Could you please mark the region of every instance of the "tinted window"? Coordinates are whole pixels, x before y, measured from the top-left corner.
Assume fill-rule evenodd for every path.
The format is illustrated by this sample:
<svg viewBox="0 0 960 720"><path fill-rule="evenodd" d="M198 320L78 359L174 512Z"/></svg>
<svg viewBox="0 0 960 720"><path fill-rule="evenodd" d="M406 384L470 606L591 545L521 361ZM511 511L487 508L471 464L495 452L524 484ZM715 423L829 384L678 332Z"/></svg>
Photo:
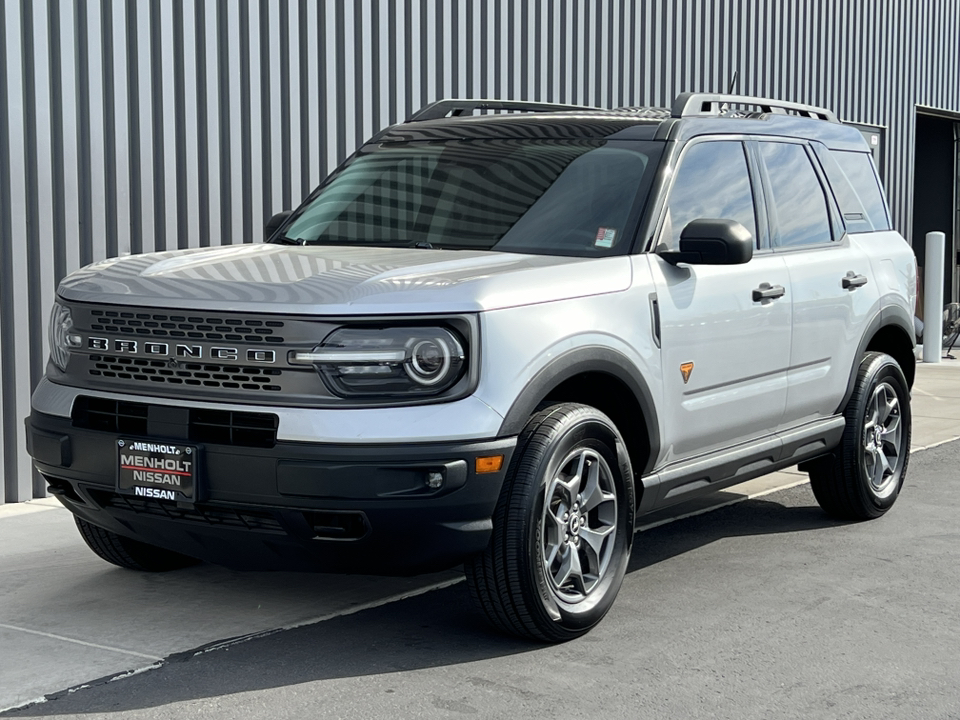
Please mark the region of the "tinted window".
<svg viewBox="0 0 960 720"><path fill-rule="evenodd" d="M633 233L628 225L635 199L647 190L663 144L648 142L612 142L590 139L546 141L534 140L493 139L388 145L364 150L302 210L286 233L288 239L309 244L411 247L419 243L440 248L494 250L528 253L597 256L628 252Z"/></svg>
<svg viewBox="0 0 960 720"><path fill-rule="evenodd" d="M738 221L757 239L756 218L751 183L743 143L731 141L710 141L691 146L682 157L670 195L661 242L671 249L678 249L681 232L688 223L698 218L725 219Z"/></svg>
<svg viewBox="0 0 960 720"><path fill-rule="evenodd" d="M823 146L815 143L813 146L824 170L841 212L846 230L852 233L872 231L874 228L856 192L834 158L832 153Z"/></svg>
<svg viewBox="0 0 960 720"><path fill-rule="evenodd" d="M878 230L890 230L890 225L878 179L869 153L859 153L843 151L830 151L859 197L873 227Z"/></svg>
<svg viewBox="0 0 960 720"><path fill-rule="evenodd" d="M791 143L761 142L759 148L770 180L777 221L776 242L782 247L793 247L826 243L832 240L831 226L825 197L822 186L804 146Z"/></svg>

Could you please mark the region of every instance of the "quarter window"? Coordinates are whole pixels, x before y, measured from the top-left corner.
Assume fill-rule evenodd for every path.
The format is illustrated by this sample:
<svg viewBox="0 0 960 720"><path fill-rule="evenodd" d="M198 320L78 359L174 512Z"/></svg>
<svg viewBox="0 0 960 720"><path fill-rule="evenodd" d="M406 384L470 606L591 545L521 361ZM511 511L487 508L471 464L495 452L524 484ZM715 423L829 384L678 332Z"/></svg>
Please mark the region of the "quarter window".
<svg viewBox="0 0 960 720"><path fill-rule="evenodd" d="M835 159L834 154L823 146L815 143L813 147L820 161L838 204L847 233L872 232L874 227L858 195Z"/></svg>
<svg viewBox="0 0 960 720"><path fill-rule="evenodd" d="M876 172L869 153L862 153L843 151L833 151L832 154L855 190L866 211L868 217L875 230L889 230L891 227Z"/></svg>
<svg viewBox="0 0 960 720"><path fill-rule="evenodd" d="M760 151L770 182L775 210L776 224L775 242L781 247L798 247L828 243L832 241L831 224L823 188L804 146L799 144L774 142L760 142Z"/></svg>
<svg viewBox="0 0 960 720"><path fill-rule="evenodd" d="M669 197L667 213L660 243L670 250L678 249L681 232L689 222L702 218L735 220L741 224L757 239L757 225L752 187L743 144L736 141L709 141L691 146L682 157Z"/></svg>

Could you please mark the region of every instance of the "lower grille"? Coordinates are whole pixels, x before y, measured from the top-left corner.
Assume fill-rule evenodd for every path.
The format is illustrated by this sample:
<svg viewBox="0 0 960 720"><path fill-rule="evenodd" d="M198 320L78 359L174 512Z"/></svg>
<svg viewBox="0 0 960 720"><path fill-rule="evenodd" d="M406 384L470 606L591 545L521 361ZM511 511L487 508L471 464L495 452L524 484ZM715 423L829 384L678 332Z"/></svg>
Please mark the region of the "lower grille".
<svg viewBox="0 0 960 720"><path fill-rule="evenodd" d="M262 532L285 533L283 526L272 513L259 511L236 511L199 505L189 508L179 507L175 505L158 501L127 496L100 490L90 490L89 495L99 507L129 512L218 527L229 527Z"/></svg>
<svg viewBox="0 0 960 720"><path fill-rule="evenodd" d="M190 408L182 436L194 442L244 447L273 448L276 443L278 417L274 414L211 409ZM164 407L142 403L83 396L75 399L72 415L73 426L79 428L135 436L150 436L150 413L168 410Z"/></svg>
<svg viewBox="0 0 960 720"><path fill-rule="evenodd" d="M134 435L147 435L148 405L143 403L129 402L80 396L75 399L72 414L73 427L85 429Z"/></svg>

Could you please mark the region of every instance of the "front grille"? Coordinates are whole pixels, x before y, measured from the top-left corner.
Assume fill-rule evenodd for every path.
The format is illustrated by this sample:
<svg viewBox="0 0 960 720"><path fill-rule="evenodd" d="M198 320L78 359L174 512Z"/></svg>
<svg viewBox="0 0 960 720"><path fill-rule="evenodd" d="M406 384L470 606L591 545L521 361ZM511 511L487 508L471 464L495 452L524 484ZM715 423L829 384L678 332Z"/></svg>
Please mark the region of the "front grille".
<svg viewBox="0 0 960 720"><path fill-rule="evenodd" d="M275 384L282 371L276 368L235 366L201 363L177 362L172 366L168 361L101 355L90 355L90 376L201 387L280 392L282 386Z"/></svg>
<svg viewBox="0 0 960 720"><path fill-rule="evenodd" d="M275 446L279 419L275 414L198 408L190 408L184 435L192 442L244 447L271 448ZM75 400L72 415L73 426L79 428L135 436L150 436L150 413L165 411L165 407L142 403L82 396Z"/></svg>
<svg viewBox="0 0 960 720"><path fill-rule="evenodd" d="M153 397L199 400L268 407L279 405L312 406L337 403L313 366L289 365L289 352L311 350L336 328L338 324L309 316L254 314L236 312L101 305L69 304L82 347L71 353L62 381L64 385L142 396L147 403Z"/></svg>
<svg viewBox="0 0 960 720"><path fill-rule="evenodd" d="M285 326L284 321L247 318L232 318L158 314L142 312L130 312L96 309L91 311L92 319L91 330L104 333L116 333L163 338L185 338L224 341L279 344L284 342L284 338L275 333Z"/></svg>
<svg viewBox="0 0 960 720"><path fill-rule="evenodd" d="M148 515L218 527L229 527L262 532L285 533L283 526L272 513L261 511L237 511L221 508L199 505L188 508L153 500L128 496L106 491L90 489L89 494L92 500L101 508L118 510L135 513L139 515Z"/></svg>

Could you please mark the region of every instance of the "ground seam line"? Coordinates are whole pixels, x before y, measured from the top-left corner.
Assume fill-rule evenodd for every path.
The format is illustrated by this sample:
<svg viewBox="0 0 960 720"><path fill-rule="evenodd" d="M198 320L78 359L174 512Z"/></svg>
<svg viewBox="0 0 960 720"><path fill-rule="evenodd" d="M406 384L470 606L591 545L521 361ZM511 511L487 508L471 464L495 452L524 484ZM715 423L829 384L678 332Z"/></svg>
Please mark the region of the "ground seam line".
<svg viewBox="0 0 960 720"><path fill-rule="evenodd" d="M3 623L0 623L0 628L17 631L81 645L98 649L135 656L155 661L162 661L162 658L134 651L107 646L41 631L29 629Z"/></svg>
<svg viewBox="0 0 960 720"><path fill-rule="evenodd" d="M17 705L1 708L0 709L0 715L9 711L22 709L30 706L44 703L48 700L47 696L43 696L30 700L26 701Z"/></svg>
<svg viewBox="0 0 960 720"><path fill-rule="evenodd" d="M431 585L379 599L366 603L359 604L353 607L270 629L249 634L211 645L191 653L195 656L224 649L278 633L296 629L347 616L425 594L437 590L452 586L464 581L465 577L457 577Z"/></svg>
<svg viewBox="0 0 960 720"><path fill-rule="evenodd" d="M929 449L935 448L948 443L960 440L960 435L958 435L929 445L913 448L911 448L911 452L916 452Z"/></svg>

